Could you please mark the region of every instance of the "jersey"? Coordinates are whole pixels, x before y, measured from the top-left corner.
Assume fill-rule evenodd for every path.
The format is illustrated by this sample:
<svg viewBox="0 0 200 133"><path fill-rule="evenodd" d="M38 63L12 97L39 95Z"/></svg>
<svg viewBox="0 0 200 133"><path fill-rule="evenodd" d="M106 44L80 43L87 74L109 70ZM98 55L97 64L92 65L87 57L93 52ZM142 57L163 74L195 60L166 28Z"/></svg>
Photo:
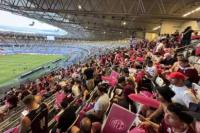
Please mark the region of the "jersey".
<svg viewBox="0 0 200 133"><path fill-rule="evenodd" d="M27 133L48 133L48 109L46 105L47 104L42 103L37 109L30 112L29 113L26 117L28 117L31 121L30 129L29 129Z"/></svg>

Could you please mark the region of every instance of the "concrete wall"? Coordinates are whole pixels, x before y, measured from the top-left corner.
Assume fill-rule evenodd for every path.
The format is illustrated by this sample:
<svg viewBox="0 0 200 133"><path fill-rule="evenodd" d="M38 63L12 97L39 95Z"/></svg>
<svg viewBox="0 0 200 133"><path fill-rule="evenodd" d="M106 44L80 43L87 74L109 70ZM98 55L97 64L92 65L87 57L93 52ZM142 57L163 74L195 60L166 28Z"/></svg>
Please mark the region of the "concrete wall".
<svg viewBox="0 0 200 133"><path fill-rule="evenodd" d="M161 25L160 33L162 34L166 33L167 34L173 34L175 31L180 29L183 22L179 21L163 21Z"/></svg>
<svg viewBox="0 0 200 133"><path fill-rule="evenodd" d="M182 21L163 21L161 26L160 33L162 34L166 33L167 34L172 34L177 30L179 30L179 33L183 32L185 29L186 28L189 26L191 26L193 30L199 30L199 27L197 21L184 21L186 22ZM200 32L199 33L200 35Z"/></svg>
<svg viewBox="0 0 200 133"><path fill-rule="evenodd" d="M148 39L149 41L153 41L151 40L156 41L157 40L158 34L154 33L145 33L145 39Z"/></svg>
<svg viewBox="0 0 200 133"><path fill-rule="evenodd" d="M193 30L199 30L199 28L197 22L198 21L188 21L183 23L182 23L181 27L179 31L180 33L184 31L188 26L191 26ZM199 33L200 33L200 32L199 31Z"/></svg>

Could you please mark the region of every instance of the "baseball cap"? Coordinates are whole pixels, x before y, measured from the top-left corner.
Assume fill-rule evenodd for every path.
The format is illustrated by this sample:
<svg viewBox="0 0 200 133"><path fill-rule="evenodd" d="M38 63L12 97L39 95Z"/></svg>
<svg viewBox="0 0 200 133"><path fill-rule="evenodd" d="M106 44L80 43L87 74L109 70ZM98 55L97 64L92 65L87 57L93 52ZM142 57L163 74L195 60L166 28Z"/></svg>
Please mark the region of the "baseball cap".
<svg viewBox="0 0 200 133"><path fill-rule="evenodd" d="M166 75L166 77L171 78L175 78L184 80L185 78L185 77L182 73L178 72L174 72L169 75Z"/></svg>
<svg viewBox="0 0 200 133"><path fill-rule="evenodd" d="M169 56L171 56L171 54L169 53L165 53L163 59L165 59Z"/></svg>
<svg viewBox="0 0 200 133"><path fill-rule="evenodd" d="M171 100L171 98L175 96L175 92L169 87L168 86L164 86L162 87L158 87L156 88L157 90L160 94L160 96L161 94L163 98L169 102L173 102Z"/></svg>

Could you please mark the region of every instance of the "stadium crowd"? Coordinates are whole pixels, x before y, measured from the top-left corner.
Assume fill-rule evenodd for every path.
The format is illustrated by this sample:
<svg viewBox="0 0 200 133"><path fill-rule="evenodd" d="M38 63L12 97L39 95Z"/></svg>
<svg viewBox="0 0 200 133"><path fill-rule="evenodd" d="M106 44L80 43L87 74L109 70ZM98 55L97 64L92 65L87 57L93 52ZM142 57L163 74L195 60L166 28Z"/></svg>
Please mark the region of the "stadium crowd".
<svg viewBox="0 0 200 133"><path fill-rule="evenodd" d="M128 110L138 114L140 122L132 126L130 130L137 128L142 130L137 131L141 133L200 133L199 125L200 121L200 100L195 89L192 89L192 83L198 84L200 79L198 72L185 56L180 52L180 48L190 44L192 31L191 27L184 30L184 35L180 43L178 30L173 36L165 35L159 36L157 42L145 40L134 45L129 48L118 48L107 54L97 57L90 58L88 62L75 64L65 69L64 68L41 77L36 80L20 86L20 88L11 88L11 91L6 94L0 110L2 120L8 116L10 111L14 109L18 106L24 104L25 108L20 117L20 125L12 129L13 133L17 132L22 133L30 132L35 133L61 133L65 132L78 133L98 133L102 132L102 125L107 120L103 117L107 115L113 103L117 104ZM50 110L54 110L57 114L53 120L55 119L56 123L51 129L48 125ZM53 95L56 100L53 105L49 105L43 101ZM147 100L135 101L134 94ZM157 79L161 80L155 86L151 86L157 81ZM135 106L137 101L141 103L139 107ZM155 103L159 103L157 108L155 108ZM152 53L149 49L153 49Z"/></svg>

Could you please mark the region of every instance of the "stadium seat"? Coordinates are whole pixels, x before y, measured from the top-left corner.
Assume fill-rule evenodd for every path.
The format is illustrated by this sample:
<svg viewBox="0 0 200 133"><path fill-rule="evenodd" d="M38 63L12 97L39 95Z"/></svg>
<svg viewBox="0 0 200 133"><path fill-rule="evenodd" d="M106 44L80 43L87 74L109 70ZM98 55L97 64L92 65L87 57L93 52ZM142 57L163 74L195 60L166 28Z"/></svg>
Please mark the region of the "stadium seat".
<svg viewBox="0 0 200 133"><path fill-rule="evenodd" d="M158 77L157 77L155 81L155 82L159 87L163 86L164 82L162 78Z"/></svg>
<svg viewBox="0 0 200 133"><path fill-rule="evenodd" d="M200 59L198 57L194 56L190 56L188 59L191 64L197 63L196 62Z"/></svg>

